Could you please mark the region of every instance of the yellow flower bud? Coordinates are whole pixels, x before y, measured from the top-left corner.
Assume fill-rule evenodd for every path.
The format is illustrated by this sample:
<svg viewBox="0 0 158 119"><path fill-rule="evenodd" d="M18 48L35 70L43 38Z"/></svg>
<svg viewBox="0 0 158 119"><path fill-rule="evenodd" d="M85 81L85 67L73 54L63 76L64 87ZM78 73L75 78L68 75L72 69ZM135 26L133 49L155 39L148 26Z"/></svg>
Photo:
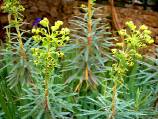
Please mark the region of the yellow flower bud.
<svg viewBox="0 0 158 119"><path fill-rule="evenodd" d="M149 30L144 30L144 33L150 35L151 33L151 31Z"/></svg>
<svg viewBox="0 0 158 119"><path fill-rule="evenodd" d="M57 54L59 58L63 58L64 57L64 53L60 51L57 53Z"/></svg>
<svg viewBox="0 0 158 119"><path fill-rule="evenodd" d="M117 49L113 49L111 50L114 55L117 51Z"/></svg>
<svg viewBox="0 0 158 119"><path fill-rule="evenodd" d="M120 29L122 30L118 31L119 35L124 36L127 34L125 29Z"/></svg>
<svg viewBox="0 0 158 119"><path fill-rule="evenodd" d="M131 30L135 30L136 28L136 27L133 22L134 21L130 21L125 23Z"/></svg>
<svg viewBox="0 0 158 119"><path fill-rule="evenodd" d="M19 5L19 11L23 12L25 9L22 5Z"/></svg>
<svg viewBox="0 0 158 119"><path fill-rule="evenodd" d="M64 24L63 23L62 21L56 21L55 24L55 26L59 26L58 27Z"/></svg>
<svg viewBox="0 0 158 119"><path fill-rule="evenodd" d="M66 37L65 37L64 41L68 42L70 39L70 37L68 36Z"/></svg>
<svg viewBox="0 0 158 119"><path fill-rule="evenodd" d="M34 27L32 30L32 33L36 33L36 29Z"/></svg>
<svg viewBox="0 0 158 119"><path fill-rule="evenodd" d="M155 40L151 39L149 41L148 39L148 44L151 44L155 42L153 41Z"/></svg>
<svg viewBox="0 0 158 119"><path fill-rule="evenodd" d="M51 29L53 32L59 29L59 27L55 26L51 26Z"/></svg>
<svg viewBox="0 0 158 119"><path fill-rule="evenodd" d="M45 27L47 27L49 24L49 20L46 18L44 18L44 19L40 21L40 24Z"/></svg>
<svg viewBox="0 0 158 119"><path fill-rule="evenodd" d="M62 28L60 32L60 34L67 35L71 32L70 31L68 28Z"/></svg>
<svg viewBox="0 0 158 119"><path fill-rule="evenodd" d="M134 62L129 62L128 66L132 67L134 64Z"/></svg>
<svg viewBox="0 0 158 119"><path fill-rule="evenodd" d="M141 25L143 26L140 26L140 30L147 30L149 28L145 25Z"/></svg>

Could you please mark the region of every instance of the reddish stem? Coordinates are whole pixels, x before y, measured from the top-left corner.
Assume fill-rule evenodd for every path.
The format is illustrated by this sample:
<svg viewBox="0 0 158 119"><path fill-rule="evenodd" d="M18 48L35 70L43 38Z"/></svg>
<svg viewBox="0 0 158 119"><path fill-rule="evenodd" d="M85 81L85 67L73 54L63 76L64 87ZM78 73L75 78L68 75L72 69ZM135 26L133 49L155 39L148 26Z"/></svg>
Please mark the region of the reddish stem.
<svg viewBox="0 0 158 119"><path fill-rule="evenodd" d="M88 35L89 35L87 39L88 39L88 45L90 46L92 43L92 34L91 36L92 28L92 0L88 0Z"/></svg>

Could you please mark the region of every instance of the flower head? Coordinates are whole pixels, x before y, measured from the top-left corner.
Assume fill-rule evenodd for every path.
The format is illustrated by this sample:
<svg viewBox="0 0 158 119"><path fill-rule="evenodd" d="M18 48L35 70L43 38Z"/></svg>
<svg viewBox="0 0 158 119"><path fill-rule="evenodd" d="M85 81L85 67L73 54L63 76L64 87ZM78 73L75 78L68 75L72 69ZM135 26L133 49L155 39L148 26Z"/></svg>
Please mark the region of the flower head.
<svg viewBox="0 0 158 119"><path fill-rule="evenodd" d="M59 26L63 25L63 21L56 21L55 24L55 26Z"/></svg>
<svg viewBox="0 0 158 119"><path fill-rule="evenodd" d="M118 49L113 49L111 50L113 54L116 54L117 50Z"/></svg>
<svg viewBox="0 0 158 119"><path fill-rule="evenodd" d="M46 18L45 18L39 22L42 26L47 27L49 24L49 20Z"/></svg>
<svg viewBox="0 0 158 119"><path fill-rule="evenodd" d="M140 30L147 30L149 28L145 25L141 25L140 28Z"/></svg>
<svg viewBox="0 0 158 119"><path fill-rule="evenodd" d="M125 29L120 29L122 30L118 31L119 35L124 36L127 34Z"/></svg>
<svg viewBox="0 0 158 119"><path fill-rule="evenodd" d="M68 35L70 32L71 31L67 28L62 28L60 33L63 35Z"/></svg>
<svg viewBox="0 0 158 119"><path fill-rule="evenodd" d="M154 40L152 39L151 38L148 42L148 44L150 44L154 43Z"/></svg>
<svg viewBox="0 0 158 119"><path fill-rule="evenodd" d="M129 21L125 23L127 27L128 26L131 30L135 30L136 28L136 27L133 22L134 21Z"/></svg>

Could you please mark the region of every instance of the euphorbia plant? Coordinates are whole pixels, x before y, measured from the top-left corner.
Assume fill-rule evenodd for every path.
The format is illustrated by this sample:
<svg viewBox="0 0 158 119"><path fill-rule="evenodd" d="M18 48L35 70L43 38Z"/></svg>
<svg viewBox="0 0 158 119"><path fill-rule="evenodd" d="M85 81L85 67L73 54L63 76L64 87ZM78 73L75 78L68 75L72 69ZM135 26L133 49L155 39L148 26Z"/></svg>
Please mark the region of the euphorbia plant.
<svg viewBox="0 0 158 119"><path fill-rule="evenodd" d="M20 109L28 112L28 114L24 116L24 118L28 118L29 116L42 117L44 116L46 119L51 118L55 119L56 117L61 118L63 118L69 114L70 113L66 111L71 111L72 113L72 109L73 105L67 102L66 98L67 98L73 95L74 94L67 94L65 90L64 92L65 86L66 85L58 84L54 84L53 80L55 76L54 77L55 73L54 70L56 69L54 68L59 66L59 59L61 59L65 55L60 51L60 47L64 46L69 40L69 36L70 30L67 28L62 28L63 22L61 21L57 21L54 26L50 26L49 21L46 17L38 23L42 26L40 27L34 28L33 27L32 32L34 35L32 37L34 41L34 46L32 49L33 62L38 76L34 77L36 81L35 87L30 87L30 89L25 90L26 94L22 99L31 101L29 102L32 105L26 104L26 106L21 106ZM30 108L32 106L37 109L35 110ZM42 111L38 112L38 110L39 109ZM31 89L31 93L29 92Z"/></svg>
<svg viewBox="0 0 158 119"><path fill-rule="evenodd" d="M49 22L47 18L44 18L44 19L40 21L40 23L43 27L44 28L40 28L32 29L32 33L34 33L33 40L37 43L42 43L40 47L35 48L31 49L33 50L34 62L35 64L42 73L44 77L45 83L45 109L48 110L48 97L49 93L48 88L48 83L51 76L54 70L54 66L55 68L58 64L58 59L64 55L61 51L58 51L58 48L65 45L65 43L69 40L69 36L70 30L67 28L62 28L61 30L61 26L64 24L62 23L64 22L60 21L55 22L55 25L50 27L49 24Z"/></svg>
<svg viewBox="0 0 158 119"><path fill-rule="evenodd" d="M143 25L138 28L136 27L132 21L128 21L130 22L126 22L127 29L123 29L118 32L124 39L121 43L117 43L116 45L120 48L116 49L112 49L113 54L116 59L116 61L112 66L111 73L111 77L113 81L114 85L113 86L112 106L112 113L109 119L111 119L115 118L116 113L117 97L117 88L118 84L123 84L125 78L130 67L131 67L135 64L138 59L142 58L142 56L139 52L140 49L145 48L148 46L146 45L152 44L154 41L150 35L151 35L151 31L149 30L147 26Z"/></svg>
<svg viewBox="0 0 158 119"><path fill-rule="evenodd" d="M109 27L108 25L103 23L101 19L95 19L94 14L95 10L94 3L95 0L88 0L88 5L87 7L83 5L82 6L86 13L83 18L81 17L76 16L75 18L70 21L70 25L72 25L72 36L70 42L72 43L67 45L64 48L67 58L64 69L67 78L66 82L69 83L74 84L74 90L78 92L85 92L89 90L90 89L96 89L96 88L101 81L101 80L98 79L102 79L100 74L104 69L105 63L111 58L111 54L109 51L109 47L113 46L112 42L113 38L109 36L112 34L108 31Z"/></svg>
<svg viewBox="0 0 158 119"><path fill-rule="evenodd" d="M5 27L6 29L7 36L6 41L7 41L6 46L7 47L4 52L4 60L5 58L5 54L8 54L6 59L8 60L5 62L9 62L9 65L7 66L9 74L7 78L8 80L8 85L12 88L16 86L18 84L20 85L30 81L31 79L31 66L29 66L29 59L27 55L30 54L25 50L29 51L29 48L24 45L25 44L23 41L25 37L23 34L28 31L25 30L22 30L21 27L23 24L23 18L22 13L25 9L21 4L19 0L4 0L4 2L2 6L3 11L7 13L8 13L8 19L9 25ZM16 31L13 33L11 33L11 31ZM29 41L28 39L27 41ZM20 73L19 71L20 69Z"/></svg>
<svg viewBox="0 0 158 119"><path fill-rule="evenodd" d="M0 97L1 108L4 112L3 117L6 118L18 118L22 113L16 108L21 104L23 103L18 100L23 93L21 89L29 83L30 83L32 78L31 73L31 67L29 58L30 48L29 50L30 44L28 36L27 39L23 34L28 31L22 30L21 27L23 24L23 19L22 12L26 9L21 5L19 0L3 0L3 3L1 7L3 11L4 12L8 14L8 22L9 24L5 27L6 29L6 37L5 42L6 40L5 46L0 52L1 57L0 64L1 64L0 71L0 87L1 87L0 91L1 99ZM24 39L28 40L24 43L23 41ZM8 108L11 107L13 108Z"/></svg>

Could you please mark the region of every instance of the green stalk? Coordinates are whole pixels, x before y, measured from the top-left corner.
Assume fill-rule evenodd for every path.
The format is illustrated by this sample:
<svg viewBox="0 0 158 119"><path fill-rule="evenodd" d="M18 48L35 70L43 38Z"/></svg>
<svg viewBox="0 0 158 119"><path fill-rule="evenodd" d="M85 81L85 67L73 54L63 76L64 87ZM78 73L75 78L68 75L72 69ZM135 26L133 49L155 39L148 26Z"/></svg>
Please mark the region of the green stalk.
<svg viewBox="0 0 158 119"><path fill-rule="evenodd" d="M88 0L88 45L91 46L92 42L92 34L91 36L92 28L92 0Z"/></svg>
<svg viewBox="0 0 158 119"><path fill-rule="evenodd" d="M47 61L45 69L46 70L45 73L45 83L44 81L45 85L45 110L47 113L48 109L48 94L49 96L48 87L49 76L48 65L48 61ZM49 49L48 51L48 56L49 54Z"/></svg>
<svg viewBox="0 0 158 119"><path fill-rule="evenodd" d="M49 62L49 58L47 58L45 68L45 72L44 87L44 94L45 92L44 96L45 94L44 102L45 116L46 119L53 119L56 117L53 116L52 118L49 113L50 109L49 111L49 105L48 107L49 103L48 104L49 100L49 83L50 75ZM47 57L51 56L50 55L50 48L48 45L47 53Z"/></svg>
<svg viewBox="0 0 158 119"><path fill-rule="evenodd" d="M19 24L15 24L17 25L15 26L18 38L18 40L20 47L20 51L19 52L21 57L25 60L27 60L26 52L25 52L23 43L20 31ZM16 22L17 23L18 23L18 19L15 15L14 18Z"/></svg>
<svg viewBox="0 0 158 119"><path fill-rule="evenodd" d="M6 29L7 37L7 44L10 49L11 46L11 38L10 33L11 33L10 29L11 30L10 25L8 29L7 27ZM8 21L9 25L11 24L11 14L8 14Z"/></svg>
<svg viewBox="0 0 158 119"><path fill-rule="evenodd" d="M90 50L90 47L92 43L92 35L91 35L91 32L92 32L92 0L88 0L88 37L87 40L88 40L88 50ZM85 65L86 67L85 67L85 80L86 80L86 82L88 81L89 78L89 69L88 69L88 63L86 62L86 65ZM86 55L89 55L89 53L86 54ZM89 51L88 51L89 52Z"/></svg>
<svg viewBox="0 0 158 119"><path fill-rule="evenodd" d="M45 74L45 83L44 81L45 85L45 110L47 115L49 109L48 106L48 98L49 94L48 87L49 89L48 82L50 77L49 74L49 59L48 57L46 61ZM47 53L47 57L51 56L50 55L50 47L48 43ZM47 26L48 32L49 36L50 35L50 31L49 26Z"/></svg>
<svg viewBox="0 0 158 119"><path fill-rule="evenodd" d="M115 81L112 89L113 90L112 103L112 113L110 119L115 119L116 111L116 107L117 93L117 81Z"/></svg>

